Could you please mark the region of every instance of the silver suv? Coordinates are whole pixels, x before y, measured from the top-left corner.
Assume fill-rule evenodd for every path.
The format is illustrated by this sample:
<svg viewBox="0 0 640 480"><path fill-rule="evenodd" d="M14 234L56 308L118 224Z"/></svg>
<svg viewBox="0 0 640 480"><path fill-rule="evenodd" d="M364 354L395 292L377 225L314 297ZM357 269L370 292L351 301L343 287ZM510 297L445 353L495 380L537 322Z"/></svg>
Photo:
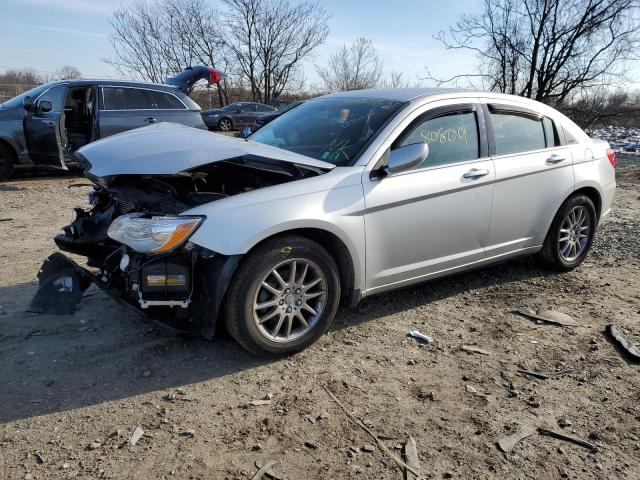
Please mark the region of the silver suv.
<svg viewBox="0 0 640 480"><path fill-rule="evenodd" d="M84 289L90 280L144 314L146 319L169 329L212 337L220 320L237 341L252 352L264 355L288 354L306 348L329 328L340 302L353 306L364 297L522 255L535 254L544 265L562 272L576 268L586 257L599 222L609 211L615 190L614 155L608 144L591 139L570 120L552 108L524 98L487 92L432 89L361 90L330 95L309 101L274 120L244 141L177 125L161 124L125 133L83 147L77 152L96 188L90 195L91 211L79 211L77 219L55 240L61 249L86 256L96 271L81 269L60 254L53 254L41 270L42 287L33 305L53 305L46 288L74 270L74 289Z"/></svg>

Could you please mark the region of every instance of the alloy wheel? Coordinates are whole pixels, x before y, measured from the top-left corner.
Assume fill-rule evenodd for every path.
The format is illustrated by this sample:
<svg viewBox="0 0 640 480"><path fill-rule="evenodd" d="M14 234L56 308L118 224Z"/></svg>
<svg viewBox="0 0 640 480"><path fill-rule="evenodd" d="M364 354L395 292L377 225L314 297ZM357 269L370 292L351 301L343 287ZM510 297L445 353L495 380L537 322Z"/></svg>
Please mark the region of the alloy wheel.
<svg viewBox="0 0 640 480"><path fill-rule="evenodd" d="M223 119L219 121L219 126L222 131L230 131L232 127L231 121L227 119Z"/></svg>
<svg viewBox="0 0 640 480"><path fill-rule="evenodd" d="M317 264L307 259L295 258L281 262L264 275L254 295L253 308L253 320L260 333L271 341L278 342L291 342L301 337L314 328L324 311L327 301L327 281L325 275Z"/></svg>
<svg viewBox="0 0 640 480"><path fill-rule="evenodd" d="M559 253L564 260L568 262L573 262L580 256L587 246L592 229L591 221L589 211L583 206L575 206L568 214L562 222L558 242Z"/></svg>

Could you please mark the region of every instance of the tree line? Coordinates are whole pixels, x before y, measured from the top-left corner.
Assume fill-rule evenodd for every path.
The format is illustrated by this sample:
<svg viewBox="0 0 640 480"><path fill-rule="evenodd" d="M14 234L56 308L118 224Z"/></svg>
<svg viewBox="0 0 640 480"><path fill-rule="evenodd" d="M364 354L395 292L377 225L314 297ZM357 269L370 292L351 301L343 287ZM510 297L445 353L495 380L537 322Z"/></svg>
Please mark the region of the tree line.
<svg viewBox="0 0 640 480"><path fill-rule="evenodd" d="M77 67L66 65L53 72L39 72L34 69L29 68L25 69L10 69L0 74L0 96L7 97L12 97L41 84L57 80L80 78L82 74Z"/></svg>
<svg viewBox="0 0 640 480"><path fill-rule="evenodd" d="M447 30L433 35L446 49L472 51L477 57L477 69L446 79L437 77L430 66L425 66L425 75L414 80L405 78L402 72L385 72L382 60L371 40L362 37L330 54L325 65L314 65L321 83L319 90L325 92L381 87L461 85L524 96L549 104L569 114L583 127L636 115L638 108L637 95L630 94L629 66L638 60L640 41L639 0L484 0L480 12L474 15L464 14ZM305 85L302 64L327 39L329 14L317 1L304 0L294 3L284 0L221 0L214 4L204 0L162 0L153 3L138 0L133 5L114 11L111 40L117 55L107 60L122 73L156 81L175 73L186 65L201 63L217 66L228 74L217 88L219 104L228 103L236 92L249 93L252 100L268 103L284 94L294 92L304 96Z"/></svg>
<svg viewBox="0 0 640 480"><path fill-rule="evenodd" d="M113 10L110 38L114 55L104 59L124 77L159 82L191 65L211 65L226 73L221 82L212 87L216 103L221 106L240 99L269 103L284 99L307 98L318 93L380 87L439 86L444 85L472 87L528 97L551 105L566 112L583 127L634 117L639 109L638 94L632 94L630 68L637 60L640 45L639 0L483 0L481 11L475 15L464 14L446 31L437 32L434 36L446 49L471 51L477 56L477 66L473 72L462 72L450 78L440 78L431 66L425 66L425 74L414 79L406 78L403 72L386 71L381 57L370 38L361 37L331 53L322 65L314 64L319 84L312 89L304 75L303 65L308 65L328 37L330 15L317 0L136 0ZM196 100L212 103L210 91L195 92Z"/></svg>

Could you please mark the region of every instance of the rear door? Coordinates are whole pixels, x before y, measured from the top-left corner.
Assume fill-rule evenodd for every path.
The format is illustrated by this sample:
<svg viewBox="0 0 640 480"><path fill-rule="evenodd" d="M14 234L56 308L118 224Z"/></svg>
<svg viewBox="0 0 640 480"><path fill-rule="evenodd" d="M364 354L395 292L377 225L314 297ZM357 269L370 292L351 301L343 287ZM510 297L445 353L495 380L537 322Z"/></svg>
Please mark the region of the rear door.
<svg viewBox="0 0 640 480"><path fill-rule="evenodd" d="M240 108L241 112L235 116L240 120L240 121L238 126L243 128L253 123L256 116L256 103L245 103Z"/></svg>
<svg viewBox="0 0 640 480"><path fill-rule="evenodd" d="M485 111L490 141L490 148L496 172L496 178L487 252L488 258L542 245L548 228L557 210L565 198L574 190L574 179L570 147L561 144L558 126L549 118L520 106L490 103Z"/></svg>
<svg viewBox="0 0 640 480"><path fill-rule="evenodd" d="M67 88L67 84L57 84L48 89L35 100L32 111L27 112L24 118L24 130L31 159L37 164L57 166L63 165L63 148L66 143L64 139L64 101Z"/></svg>
<svg viewBox="0 0 640 480"><path fill-rule="evenodd" d="M98 117L99 133L99 139L118 133L132 129L149 125L159 121L153 98L145 89L141 88L125 86L103 85L100 89L100 97Z"/></svg>

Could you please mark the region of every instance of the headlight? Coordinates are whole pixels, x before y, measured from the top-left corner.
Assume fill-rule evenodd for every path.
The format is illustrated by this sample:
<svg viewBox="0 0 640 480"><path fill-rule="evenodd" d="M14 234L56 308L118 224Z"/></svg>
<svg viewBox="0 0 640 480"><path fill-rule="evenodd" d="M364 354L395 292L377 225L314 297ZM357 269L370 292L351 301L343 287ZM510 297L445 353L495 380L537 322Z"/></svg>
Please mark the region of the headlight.
<svg viewBox="0 0 640 480"><path fill-rule="evenodd" d="M170 251L183 244L196 229L202 221L202 217L160 217L144 218L138 212L117 217L110 225L107 233L110 238L128 246L141 253L162 253Z"/></svg>

